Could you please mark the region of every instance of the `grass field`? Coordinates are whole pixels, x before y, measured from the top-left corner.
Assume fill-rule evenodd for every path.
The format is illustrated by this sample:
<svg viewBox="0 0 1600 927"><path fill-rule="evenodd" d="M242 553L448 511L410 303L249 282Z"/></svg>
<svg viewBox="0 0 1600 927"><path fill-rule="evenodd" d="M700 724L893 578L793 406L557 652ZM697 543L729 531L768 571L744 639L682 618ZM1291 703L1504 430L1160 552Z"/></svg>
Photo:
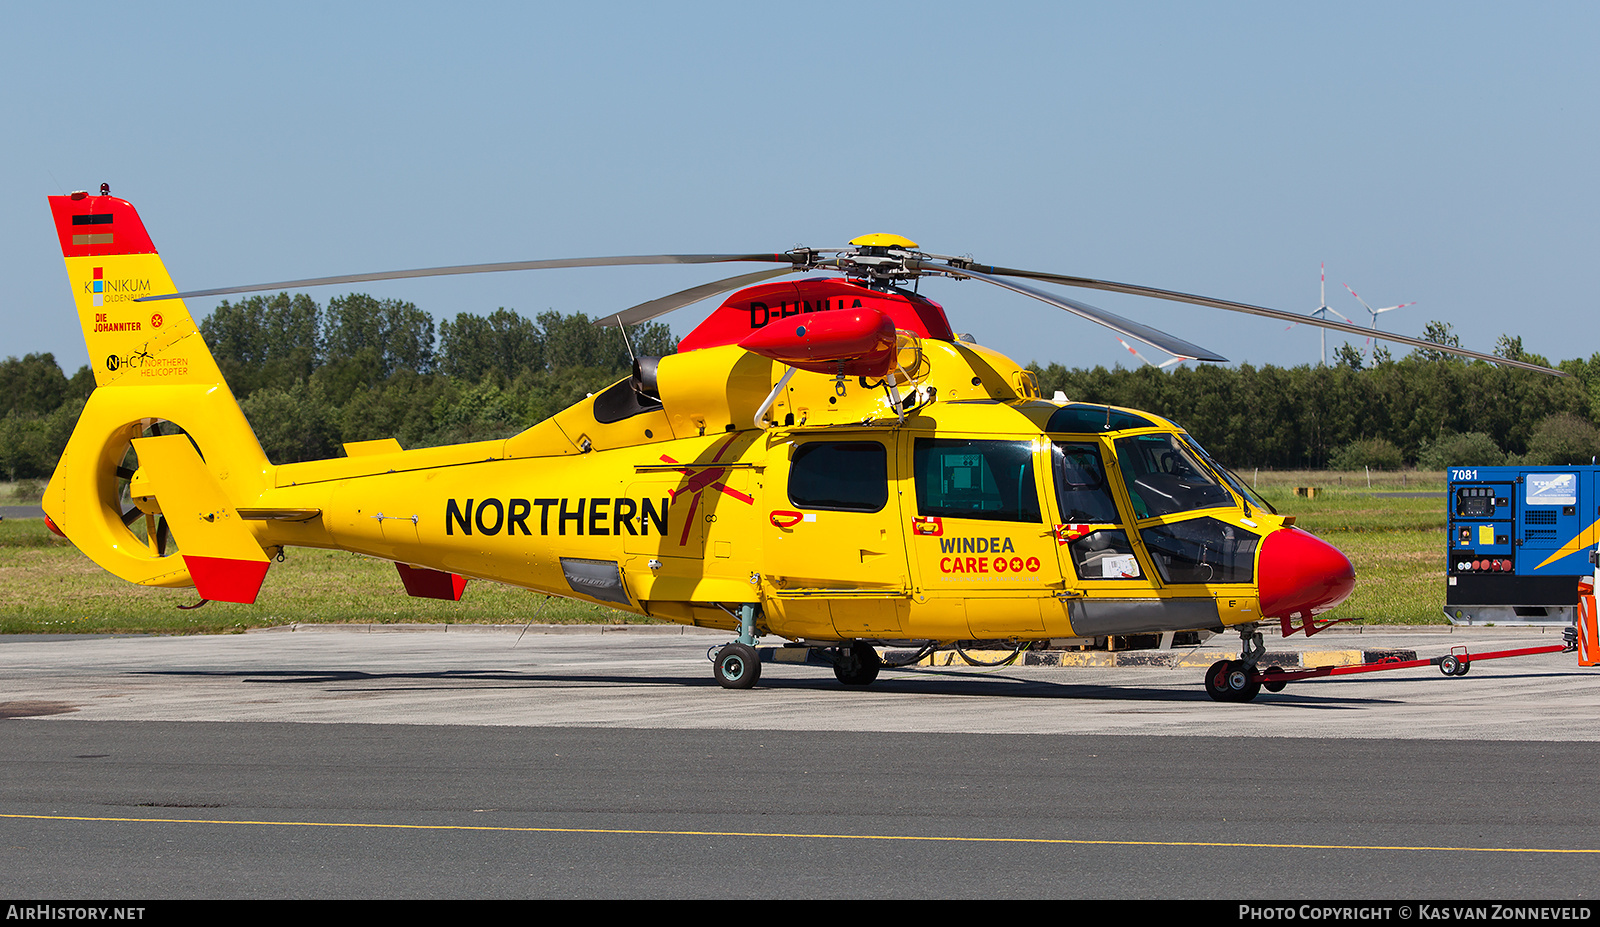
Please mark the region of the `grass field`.
<svg viewBox="0 0 1600 927"><path fill-rule="evenodd" d="M1297 523L1343 551L1356 567L1357 585L1349 600L1326 617L1355 617L1364 622L1388 624L1442 624L1445 575L1446 480L1443 471L1383 473L1308 471L1244 472L1239 475L1250 481L1280 513L1297 517ZM1294 495L1297 487L1316 487L1314 499ZM1408 498L1386 493L1440 493L1432 497Z"/></svg>
<svg viewBox="0 0 1600 927"><path fill-rule="evenodd" d="M393 565L354 554L295 549L272 568L255 606L214 602L194 611L176 608L197 602L193 590L150 589L129 584L104 572L66 542L49 533L40 519L0 520L0 633L45 632L100 632L216 633L295 623L609 623L647 621L606 608L486 582L471 582L461 603L405 597ZM1357 567L1357 588L1349 601L1327 617L1355 617L1367 622L1393 624L1443 624L1445 504L1441 497L1415 499L1371 494L1381 492L1444 492L1443 473L1374 474L1370 494L1365 473L1242 472L1282 514L1296 515L1298 524L1340 548ZM0 483L0 504L36 501L14 495L12 485ZM1295 487L1317 487L1315 499L1295 496Z"/></svg>

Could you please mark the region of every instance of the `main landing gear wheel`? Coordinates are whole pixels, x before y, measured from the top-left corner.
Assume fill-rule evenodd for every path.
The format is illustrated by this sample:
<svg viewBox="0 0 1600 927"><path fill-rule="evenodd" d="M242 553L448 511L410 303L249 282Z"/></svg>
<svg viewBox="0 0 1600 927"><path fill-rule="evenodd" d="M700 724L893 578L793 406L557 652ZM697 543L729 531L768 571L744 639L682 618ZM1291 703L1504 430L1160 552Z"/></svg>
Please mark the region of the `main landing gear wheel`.
<svg viewBox="0 0 1600 927"><path fill-rule="evenodd" d="M714 660L714 675L722 687L732 689L748 689L753 687L759 679L761 671L759 656L753 647L739 642L732 642L721 648L717 653Z"/></svg>
<svg viewBox="0 0 1600 927"><path fill-rule="evenodd" d="M854 686L866 686L875 681L881 669L882 661L875 648L861 641L855 641L848 650L842 650L834 668L836 677L842 684Z"/></svg>
<svg viewBox="0 0 1600 927"><path fill-rule="evenodd" d="M1248 702L1258 694L1261 687L1260 678L1242 661L1218 661L1209 668L1205 677L1205 687L1208 695L1214 700L1221 702Z"/></svg>

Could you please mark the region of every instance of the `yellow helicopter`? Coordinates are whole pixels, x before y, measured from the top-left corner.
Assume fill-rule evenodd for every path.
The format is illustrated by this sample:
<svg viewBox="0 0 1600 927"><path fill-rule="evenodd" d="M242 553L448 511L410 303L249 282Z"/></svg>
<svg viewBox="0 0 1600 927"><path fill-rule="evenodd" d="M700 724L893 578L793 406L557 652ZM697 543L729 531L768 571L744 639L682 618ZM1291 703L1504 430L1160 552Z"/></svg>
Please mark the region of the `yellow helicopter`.
<svg viewBox="0 0 1600 927"><path fill-rule="evenodd" d="M1238 631L1242 654L1209 669L1204 686L1217 701L1249 701L1262 687L1262 620L1308 632L1353 589L1354 571L1342 553L1280 516L1176 424L1148 412L1045 398L1022 365L953 331L941 306L906 287L924 275L979 280L1046 302L1180 357L1221 363L1223 356L1019 279L1130 293L1310 323L1367 337L1371 330L1270 309L1128 284L999 267L921 251L898 235L864 235L842 248L731 255L658 255L533 261L396 271L177 293L133 205L102 190L49 198L97 383L43 498L50 524L106 570L139 585L195 588L202 599L253 603L273 558L290 546L348 550L394 562L408 595L459 600L468 579L491 580L735 635L712 655L714 677L727 689L754 686L762 671L757 639L770 634L826 654L842 684L870 685L883 663L874 642L1022 641L1191 630ZM434 275L589 266L727 262L776 265L663 297L606 318L606 324L635 324L709 297L732 294L667 357L639 357L630 376L509 439L405 450L393 439L345 444L345 458L277 465L268 461L182 301L189 297ZM1542 371L1534 365L1386 334L1394 341Z"/></svg>

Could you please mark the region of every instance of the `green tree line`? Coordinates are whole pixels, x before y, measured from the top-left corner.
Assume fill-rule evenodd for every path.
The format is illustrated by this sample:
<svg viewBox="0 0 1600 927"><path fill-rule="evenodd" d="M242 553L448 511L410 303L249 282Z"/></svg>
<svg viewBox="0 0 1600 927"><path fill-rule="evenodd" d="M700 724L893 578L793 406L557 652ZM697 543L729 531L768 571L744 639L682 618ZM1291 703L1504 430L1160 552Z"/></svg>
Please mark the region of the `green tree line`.
<svg viewBox="0 0 1600 927"><path fill-rule="evenodd" d="M1219 367L1211 365L1181 366L1169 372L1147 366L1135 369L1067 369L1059 364L1031 365L1046 397L1059 390L1074 400L1131 407L1154 412L1181 424L1218 459L1234 467L1359 469L1362 465L1391 470L1410 464L1438 470L1450 465L1561 464L1589 463L1600 451L1600 353L1556 365L1571 377L1559 378L1422 349L1396 361L1380 346L1369 359L1346 344L1333 365ZM1501 336L1495 354L1548 366L1548 359L1523 352L1520 338ZM1447 323L1431 322L1424 338L1441 344L1460 346Z"/></svg>
<svg viewBox="0 0 1600 927"><path fill-rule="evenodd" d="M308 295L283 293L222 303L200 322L200 330L271 460L280 463L339 456L343 442L395 437L407 448L508 437L615 381L631 367L631 354L674 354L676 341L667 325L655 322L622 330L596 327L585 315L548 311L530 319L503 307L483 316L464 312L440 323L410 302L356 294L332 298L324 307ZM0 477L11 479L47 477L53 470L95 381L86 366L68 380L50 353L0 361Z"/></svg>
<svg viewBox="0 0 1600 927"><path fill-rule="evenodd" d="M585 315L545 312L531 319L503 307L485 315L462 313L439 323L412 303L357 294L332 298L324 307L309 296L282 294L221 303L199 326L271 460L279 463L338 456L343 442L395 437L407 448L508 437L613 382L630 367L630 353L664 356L675 351L675 339L665 324L653 323L629 329L597 328ZM1420 350L1396 361L1380 349L1369 359L1348 348L1333 366L1181 366L1173 370L1030 365L1047 397L1059 390L1072 400L1132 407L1165 416L1187 428L1215 457L1237 468L1344 468L1589 462L1600 450L1600 353L1558 365L1572 377L1563 379ZM0 361L0 476L11 479L48 477L94 384L87 366L68 378L49 353ZM1522 351L1520 339L1502 337L1497 355L1547 363ZM1455 341L1447 324L1431 323L1428 338L1447 345Z"/></svg>

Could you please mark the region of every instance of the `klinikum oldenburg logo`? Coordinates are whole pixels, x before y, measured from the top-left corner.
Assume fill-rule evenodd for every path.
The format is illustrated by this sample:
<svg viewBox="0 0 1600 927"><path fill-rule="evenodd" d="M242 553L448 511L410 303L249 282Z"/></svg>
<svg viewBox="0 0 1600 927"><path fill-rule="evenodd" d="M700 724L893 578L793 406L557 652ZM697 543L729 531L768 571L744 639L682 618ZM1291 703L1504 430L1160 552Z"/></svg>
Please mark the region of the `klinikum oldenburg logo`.
<svg viewBox="0 0 1600 927"><path fill-rule="evenodd" d="M112 302L132 300L152 292L151 281L147 278L105 279L104 267L95 267L88 287L94 307L103 307L108 299Z"/></svg>

